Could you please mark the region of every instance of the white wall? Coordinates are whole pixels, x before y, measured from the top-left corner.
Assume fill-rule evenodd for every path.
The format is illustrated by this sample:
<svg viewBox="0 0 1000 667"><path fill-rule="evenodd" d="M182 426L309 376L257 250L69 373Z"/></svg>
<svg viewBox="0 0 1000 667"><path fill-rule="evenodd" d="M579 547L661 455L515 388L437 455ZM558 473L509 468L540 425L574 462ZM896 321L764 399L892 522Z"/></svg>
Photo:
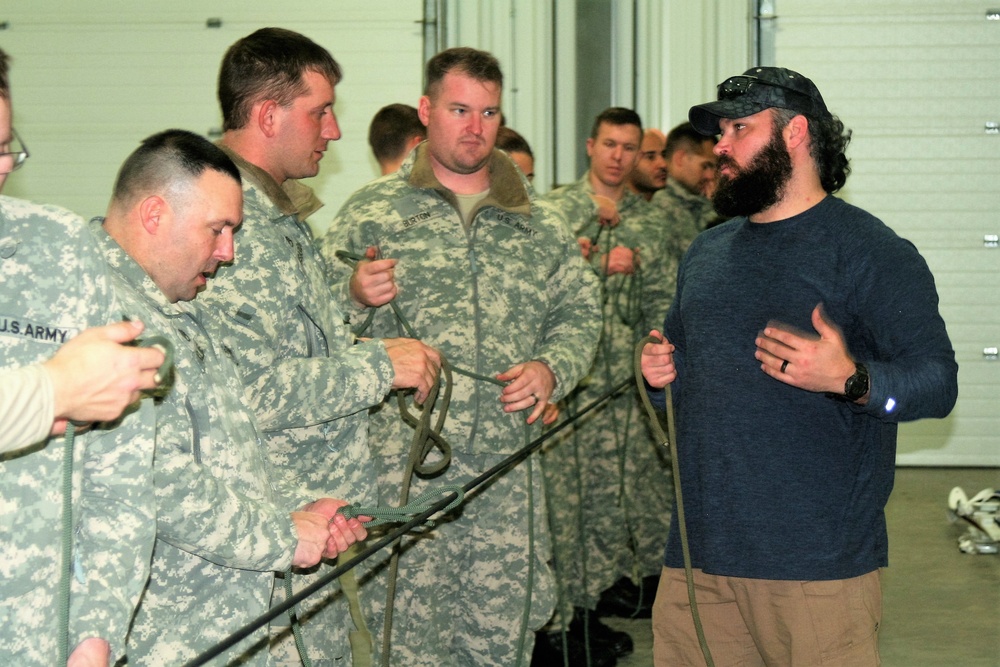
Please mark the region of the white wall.
<svg viewBox="0 0 1000 667"><path fill-rule="evenodd" d="M842 0L835 5L821 0L777 0L776 63L806 74L816 82L831 110L854 132L848 152L854 169L841 196L873 213L917 246L935 276L941 307L959 363L959 400L948 419L919 421L900 427L898 462L906 465L1000 466L1000 420L997 397L1000 386L1000 360L983 352L1000 344L1000 249L983 243L986 236L1000 234L1000 134L986 133L987 121L1000 122L1000 21L987 19L989 5L977 0L950 0L947 4L930 0Z"/></svg>
<svg viewBox="0 0 1000 667"><path fill-rule="evenodd" d="M103 213L119 165L146 135L174 126L207 135L222 126L215 94L218 69L224 50L236 40L262 26L277 25L302 32L330 50L346 72L337 90L336 110L344 136L324 157L319 177L308 180L328 206L314 216L320 229L325 228L343 200L358 187L379 174L367 145L367 128L373 113L382 105L400 101L414 104L420 95L422 70L421 0L340 0L334 4L309 0L286 0L279 5L258 0L236 3L213 0L173 0L168 3L126 2L111 3L101 0L34 0L5 4L0 20L9 26L0 32L0 44L14 59L11 76L16 127L32 153L27 164L8 179L5 194L65 206L87 217ZM222 19L220 28L205 27L209 18Z"/></svg>
<svg viewBox="0 0 1000 667"><path fill-rule="evenodd" d="M214 91L222 52L236 39L266 24L301 31L329 49L345 68L345 80L338 86L336 111L345 137L328 151L319 176L311 181L328 207L312 219L319 232L325 229L337 208L352 191L378 173L366 143L368 121L380 106L393 102L417 103L423 83L423 0L288 0L279 6L260 0L235 3L218 0L176 0L170 3L108 2L104 0L37 0L4 6L0 43L15 59L12 74L17 124L32 153L29 165L8 180L8 194L66 206L86 216L102 213L118 166L142 137L168 127L181 127L207 135L221 126ZM554 183L576 179L589 119L576 122L576 0L436 0L443 46L467 45L491 51L500 61L506 77L503 107L508 123L526 137L536 151L536 186L543 193ZM635 106L647 125L668 128L686 118L687 107L710 98L719 79L748 67L748 0L608 0L612 18L607 41L593 46L614 63L612 93L601 105ZM205 26L212 17L222 21L218 28Z"/></svg>

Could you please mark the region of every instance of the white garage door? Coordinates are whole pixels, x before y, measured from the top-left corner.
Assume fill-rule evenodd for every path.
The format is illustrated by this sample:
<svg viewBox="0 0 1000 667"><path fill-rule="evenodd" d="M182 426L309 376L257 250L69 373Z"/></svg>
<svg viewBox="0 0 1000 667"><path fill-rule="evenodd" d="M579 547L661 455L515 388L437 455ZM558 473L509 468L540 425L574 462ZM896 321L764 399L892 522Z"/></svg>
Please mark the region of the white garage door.
<svg viewBox="0 0 1000 667"><path fill-rule="evenodd" d="M958 466L1000 466L1000 309L1000 248L995 240L1000 231L1000 132L1000 15L986 3L963 0L843 0L836 2L805 0L775 0L773 63L799 71L815 80L830 107L855 133L848 153L854 170L841 196L878 216L919 248L936 277L944 317L958 357L960 393L957 407L949 418L903 425L899 434L899 464Z"/></svg>
<svg viewBox="0 0 1000 667"><path fill-rule="evenodd" d="M27 166L9 179L5 194L65 206L87 217L104 212L118 166L145 135L175 126L207 135L222 126L215 94L219 63L227 46L260 27L274 25L302 32L328 49L343 67L346 76L337 89L337 113L344 137L325 156L319 177L309 180L328 207L316 214L316 226L324 230L343 201L359 186L379 175L367 145L367 126L378 107L395 102L417 103L422 87L422 0L303 0L227 2L216 0L175 0L165 3L130 2L108 3L102 0L37 0L5 3L0 22L0 44L14 59L11 74L16 126L32 154Z"/></svg>

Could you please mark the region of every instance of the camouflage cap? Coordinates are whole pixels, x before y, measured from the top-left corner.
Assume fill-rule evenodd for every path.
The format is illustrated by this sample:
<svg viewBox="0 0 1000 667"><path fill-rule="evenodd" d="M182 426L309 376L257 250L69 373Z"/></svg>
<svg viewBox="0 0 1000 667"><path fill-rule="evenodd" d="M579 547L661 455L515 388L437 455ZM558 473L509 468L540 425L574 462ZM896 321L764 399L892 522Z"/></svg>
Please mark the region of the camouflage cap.
<svg viewBox="0 0 1000 667"><path fill-rule="evenodd" d="M812 81L798 73L784 68L770 67L758 67L747 70L743 75L731 77L718 85L718 101L693 106L689 112L689 119L697 131L708 136L719 133L719 118L743 118L773 107L788 109L816 118L830 117L830 114L820 93Z"/></svg>

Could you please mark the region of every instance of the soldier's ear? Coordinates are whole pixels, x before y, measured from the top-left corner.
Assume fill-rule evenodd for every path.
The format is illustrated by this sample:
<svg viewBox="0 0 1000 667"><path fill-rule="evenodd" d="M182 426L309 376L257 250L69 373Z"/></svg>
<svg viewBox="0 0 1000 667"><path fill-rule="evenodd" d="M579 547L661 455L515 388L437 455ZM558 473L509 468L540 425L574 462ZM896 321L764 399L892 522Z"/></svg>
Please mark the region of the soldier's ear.
<svg viewBox="0 0 1000 667"><path fill-rule="evenodd" d="M161 223L168 210L168 206L165 200L161 197L157 195L150 195L140 202L138 209L141 224L148 234L153 235L157 235Z"/></svg>
<svg viewBox="0 0 1000 667"><path fill-rule="evenodd" d="M256 123L259 130L265 137L273 137L276 132L276 128L279 122L278 113L280 106L275 100L265 100L255 105L252 110L252 121Z"/></svg>
<svg viewBox="0 0 1000 667"><path fill-rule="evenodd" d="M426 128L429 122L431 101L427 95L423 95L418 102L418 118Z"/></svg>

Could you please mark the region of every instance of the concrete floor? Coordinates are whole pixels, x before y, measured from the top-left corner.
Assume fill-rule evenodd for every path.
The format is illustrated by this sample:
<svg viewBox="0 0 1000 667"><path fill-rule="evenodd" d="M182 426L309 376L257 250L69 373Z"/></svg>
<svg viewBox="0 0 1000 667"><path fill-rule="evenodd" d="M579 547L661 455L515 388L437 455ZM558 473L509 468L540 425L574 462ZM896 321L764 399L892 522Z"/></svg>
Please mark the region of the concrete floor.
<svg viewBox="0 0 1000 667"><path fill-rule="evenodd" d="M1000 487L1000 469L959 469L899 468L897 472L896 484L887 508L891 565L883 572L884 608L880 644L883 667L1000 667L1000 555L966 555L957 550L957 539L965 530L964 525L948 523L947 498L952 487L961 486L970 497L985 487ZM652 639L648 620L605 619L608 624L631 634L635 644L635 653L618 662L619 667L650 667L652 663Z"/></svg>

